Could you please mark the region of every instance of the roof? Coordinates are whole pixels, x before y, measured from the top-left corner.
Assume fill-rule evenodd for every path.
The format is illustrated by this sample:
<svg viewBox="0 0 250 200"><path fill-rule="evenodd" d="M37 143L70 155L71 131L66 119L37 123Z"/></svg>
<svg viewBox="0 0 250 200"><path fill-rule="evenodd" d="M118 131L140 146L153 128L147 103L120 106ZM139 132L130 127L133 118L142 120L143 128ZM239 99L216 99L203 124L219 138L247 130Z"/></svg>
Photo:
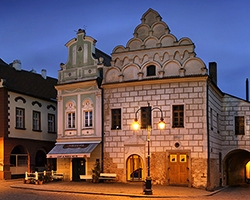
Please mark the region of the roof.
<svg viewBox="0 0 250 200"><path fill-rule="evenodd" d="M36 73L23 70L16 70L13 66L12 68L12 64L9 65L5 63L1 58L0 60L0 79L4 80L3 86L9 90L15 92L20 93L31 96L43 99L48 100L56 99L57 95L57 92L54 86L57 84L57 79L49 77L43 78L42 75Z"/></svg>

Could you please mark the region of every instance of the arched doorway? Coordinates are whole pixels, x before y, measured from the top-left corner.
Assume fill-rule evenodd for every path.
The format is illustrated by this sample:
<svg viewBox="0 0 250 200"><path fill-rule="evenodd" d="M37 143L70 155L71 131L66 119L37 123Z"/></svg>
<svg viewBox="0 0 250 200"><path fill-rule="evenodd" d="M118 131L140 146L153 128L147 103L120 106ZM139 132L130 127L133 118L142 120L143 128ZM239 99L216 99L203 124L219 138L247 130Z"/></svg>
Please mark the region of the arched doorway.
<svg viewBox="0 0 250 200"><path fill-rule="evenodd" d="M238 149L230 152L225 156L223 164L224 174L224 183L228 185L234 185L244 183L247 181L246 175L246 166L247 164L250 160L250 152L245 150Z"/></svg>
<svg viewBox="0 0 250 200"><path fill-rule="evenodd" d="M138 155L134 154L128 157L126 164L127 176L127 181L142 181L144 177L143 168L143 161L141 157Z"/></svg>
<svg viewBox="0 0 250 200"><path fill-rule="evenodd" d="M17 146L15 146L11 152L10 157L10 167L11 175L24 175L25 172L28 171L28 155L26 150L23 146L19 145Z"/></svg>
<svg viewBox="0 0 250 200"><path fill-rule="evenodd" d="M35 161L35 171L42 172L40 171L44 171L46 170L47 172L47 164L46 153L42 150L38 150L36 154Z"/></svg>

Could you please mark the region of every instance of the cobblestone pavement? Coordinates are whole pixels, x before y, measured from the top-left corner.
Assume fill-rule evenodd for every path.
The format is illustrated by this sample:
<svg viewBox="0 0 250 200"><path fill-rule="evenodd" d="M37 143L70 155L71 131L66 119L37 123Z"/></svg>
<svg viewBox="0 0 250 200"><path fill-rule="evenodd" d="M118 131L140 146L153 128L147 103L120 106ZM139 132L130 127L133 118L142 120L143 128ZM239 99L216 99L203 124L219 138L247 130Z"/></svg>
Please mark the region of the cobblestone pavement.
<svg viewBox="0 0 250 200"><path fill-rule="evenodd" d="M10 185L10 187L15 188L29 189L36 190L44 191L65 192L69 193L90 194L96 194L96 195L100 194L105 195L119 196L142 197L146 197L143 193L143 183L119 183L113 182L101 183L79 182L70 182L64 181L52 182L46 183L42 185L28 184L24 184L22 180L19 180ZM150 197L164 197L168 198L175 197L188 197L209 196L219 191L210 192L203 189L190 188L186 187L170 186L154 185L152 187L153 195Z"/></svg>

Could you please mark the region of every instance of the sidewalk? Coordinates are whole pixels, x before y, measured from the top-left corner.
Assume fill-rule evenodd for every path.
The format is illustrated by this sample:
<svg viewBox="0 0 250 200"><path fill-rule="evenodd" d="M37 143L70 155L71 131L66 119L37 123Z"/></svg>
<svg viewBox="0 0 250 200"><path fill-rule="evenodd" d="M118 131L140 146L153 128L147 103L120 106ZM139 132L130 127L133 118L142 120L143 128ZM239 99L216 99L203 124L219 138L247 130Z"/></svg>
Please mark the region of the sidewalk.
<svg viewBox="0 0 250 200"><path fill-rule="evenodd" d="M210 196L220 191L219 190L212 192L207 191L203 189L189 188L187 187L171 186L153 185L152 187L153 195L143 195L143 183L119 183L115 182L107 183L101 183L79 182L75 182L59 181L46 183L42 185L28 184L24 184L21 180L13 183L10 187L15 188L28 189L44 191L60 192L75 193L89 194L100 195L121 196L140 197L144 197L149 196L152 198L188 197Z"/></svg>

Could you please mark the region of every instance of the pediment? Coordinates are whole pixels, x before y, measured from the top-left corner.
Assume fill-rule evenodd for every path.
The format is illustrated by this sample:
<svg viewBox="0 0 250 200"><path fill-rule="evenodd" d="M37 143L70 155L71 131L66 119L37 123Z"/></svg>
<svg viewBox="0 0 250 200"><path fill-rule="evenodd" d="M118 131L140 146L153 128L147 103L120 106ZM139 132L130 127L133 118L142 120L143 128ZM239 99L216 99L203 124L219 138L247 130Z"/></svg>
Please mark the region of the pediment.
<svg viewBox="0 0 250 200"><path fill-rule="evenodd" d="M137 135L133 135L129 137L124 143L125 146L143 146L145 145L146 141L141 138L141 137Z"/></svg>

